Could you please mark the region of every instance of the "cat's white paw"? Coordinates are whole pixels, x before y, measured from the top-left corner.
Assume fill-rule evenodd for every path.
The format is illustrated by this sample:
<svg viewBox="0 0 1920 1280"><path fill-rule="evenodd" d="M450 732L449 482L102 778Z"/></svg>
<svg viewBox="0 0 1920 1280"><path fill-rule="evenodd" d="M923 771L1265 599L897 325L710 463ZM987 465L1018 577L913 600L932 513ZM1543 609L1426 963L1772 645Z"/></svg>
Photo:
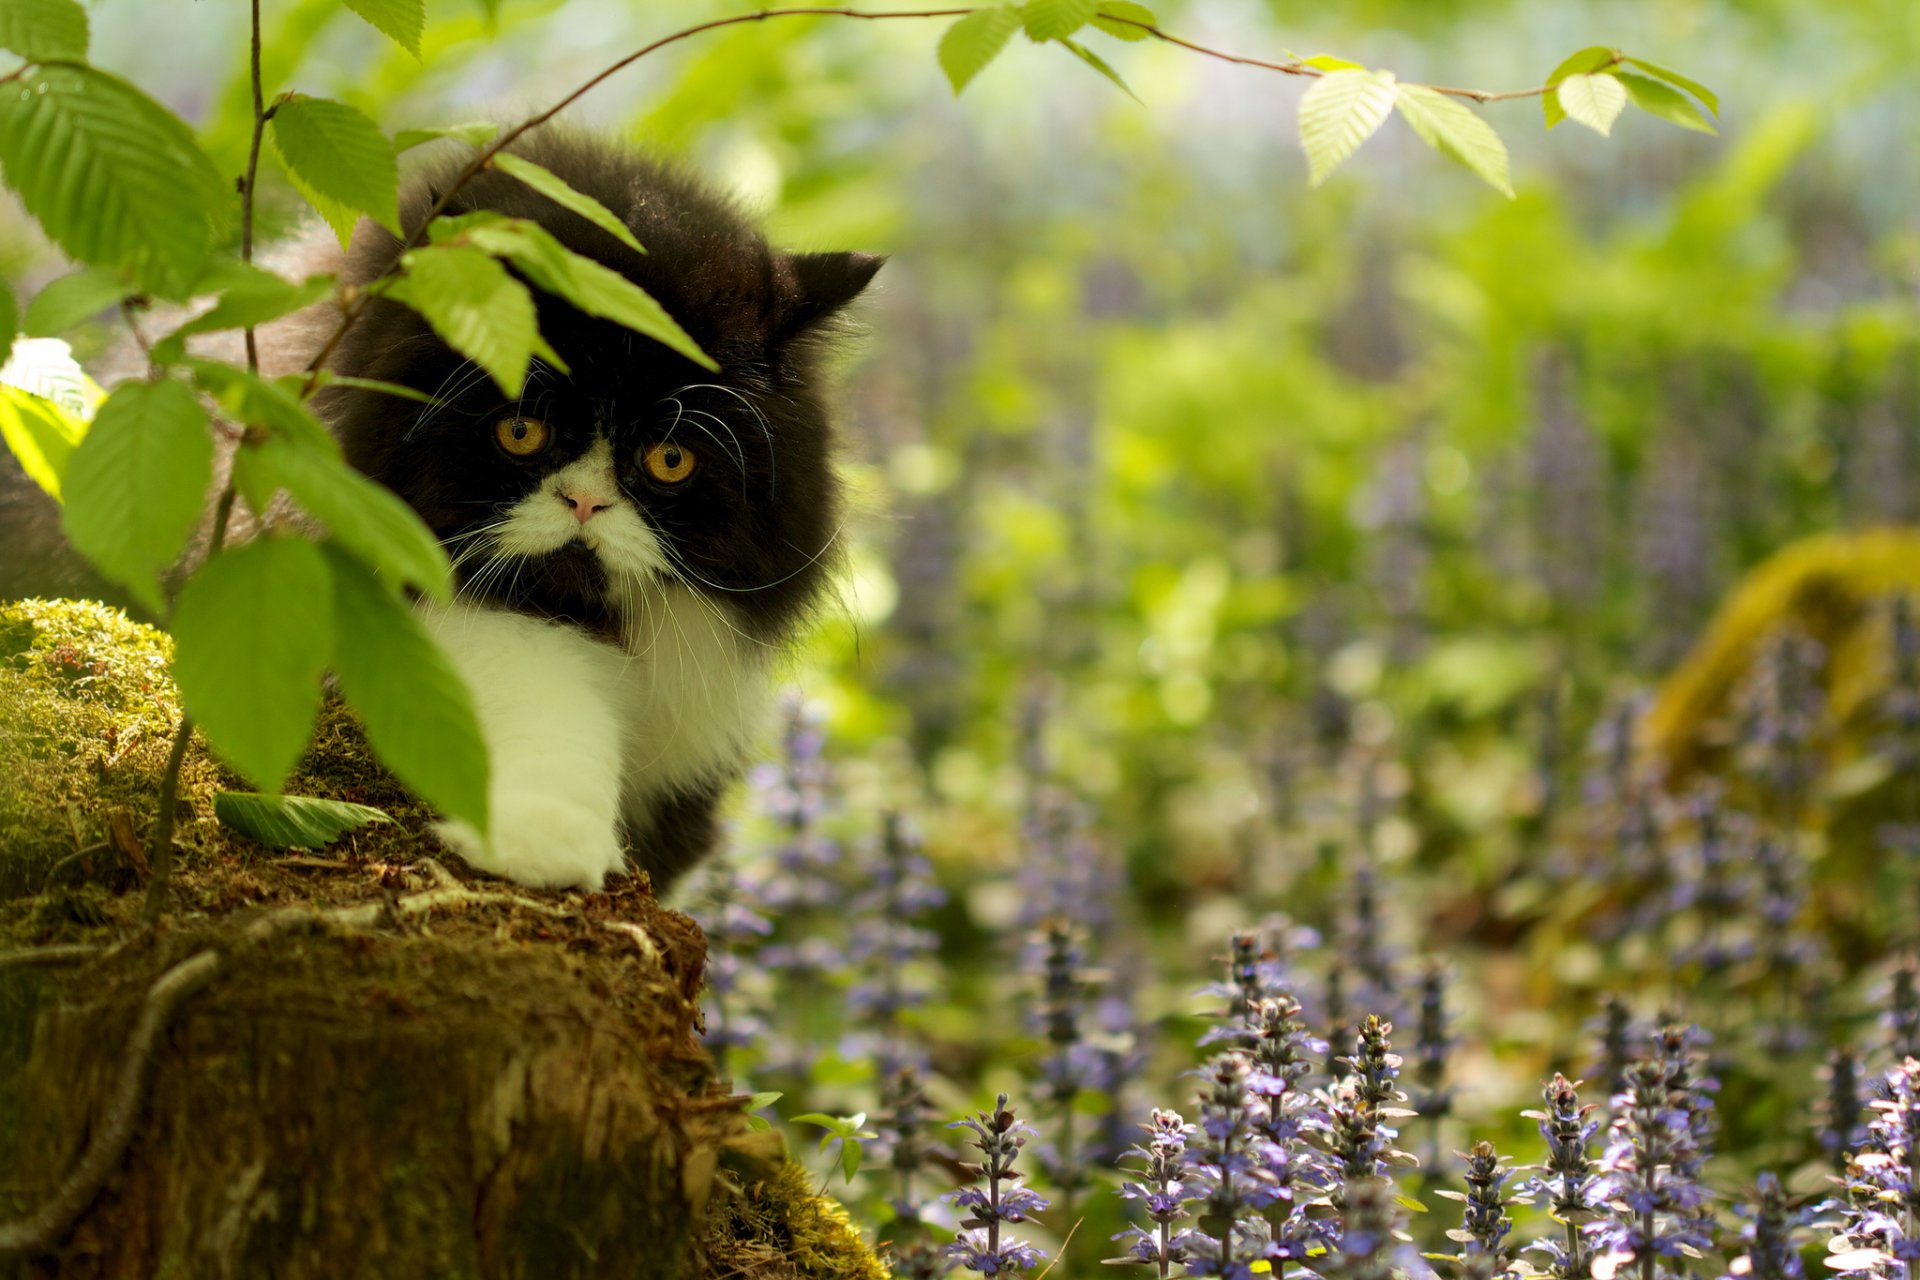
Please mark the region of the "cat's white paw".
<svg viewBox="0 0 1920 1280"><path fill-rule="evenodd" d="M611 818L600 817L579 804L538 795L496 796L489 835L483 838L471 825L460 821L439 822L434 829L444 843L472 866L533 887L601 889L607 874L625 869L625 853Z"/></svg>

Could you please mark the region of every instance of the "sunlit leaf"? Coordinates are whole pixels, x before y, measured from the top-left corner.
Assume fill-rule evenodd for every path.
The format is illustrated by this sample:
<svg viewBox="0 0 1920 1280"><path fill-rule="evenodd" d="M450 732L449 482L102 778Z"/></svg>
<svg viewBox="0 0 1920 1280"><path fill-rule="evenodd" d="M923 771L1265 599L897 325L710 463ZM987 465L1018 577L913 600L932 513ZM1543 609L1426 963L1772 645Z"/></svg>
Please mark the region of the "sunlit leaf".
<svg viewBox="0 0 1920 1280"><path fill-rule="evenodd" d="M348 8L393 40L417 59L421 56L421 45L425 21L425 0L342 0Z"/></svg>
<svg viewBox="0 0 1920 1280"><path fill-rule="evenodd" d="M1137 42L1151 38L1150 33L1142 27L1157 27L1158 19L1151 10L1130 0L1099 0L1097 12L1091 21L1102 32L1124 41Z"/></svg>
<svg viewBox="0 0 1920 1280"><path fill-rule="evenodd" d="M393 146L370 118L349 104L294 93L276 105L270 124L273 148L296 185L334 227L343 246L348 241L356 215L363 214L396 234L400 234L397 204L397 169Z"/></svg>
<svg viewBox="0 0 1920 1280"><path fill-rule="evenodd" d="M1070 36L1090 22L1097 11L1099 0L1026 0L1019 10L1023 26L1029 38L1036 42L1060 39Z"/></svg>
<svg viewBox="0 0 1920 1280"><path fill-rule="evenodd" d="M1687 129L1717 135L1717 131L1694 102L1666 84L1648 77L1622 71L1617 75L1633 105L1651 114Z"/></svg>
<svg viewBox="0 0 1920 1280"><path fill-rule="evenodd" d="M198 385L214 399L225 415L242 424L265 427L288 435L308 447L339 457L339 444L300 398L301 378L295 374L272 380L223 362L190 357L182 361Z"/></svg>
<svg viewBox="0 0 1920 1280"><path fill-rule="evenodd" d="M1719 99L1715 93L1702 84L1679 73L1637 57L1626 57L1624 61L1653 77L1666 82L1695 96L1715 115L1719 116Z"/></svg>
<svg viewBox="0 0 1920 1280"><path fill-rule="evenodd" d="M1381 71L1342 70L1329 73L1317 80L1302 97L1299 109L1299 137L1309 161L1311 185L1318 186L1375 132L1394 109L1397 86L1393 73Z"/></svg>
<svg viewBox="0 0 1920 1280"><path fill-rule="evenodd" d="M576 190L556 175L541 166L509 152L501 152L492 158L491 165L517 179L548 199L575 213L613 236L623 244L638 252L646 252L623 220L596 199Z"/></svg>
<svg viewBox="0 0 1920 1280"><path fill-rule="evenodd" d="M719 367L653 297L618 272L593 259L573 253L539 225L530 221L486 215L449 220L433 229L437 241L469 245L510 262L537 287L562 298L591 315L614 321L660 342L711 371Z"/></svg>
<svg viewBox="0 0 1920 1280"><path fill-rule="evenodd" d="M349 832L371 823L391 823L390 816L378 808L346 802L312 797L267 795L262 793L222 791L214 796L215 815L222 825L273 849L300 848L314 850L323 848Z"/></svg>
<svg viewBox="0 0 1920 1280"><path fill-rule="evenodd" d="M290 494L298 505L325 524L337 540L394 584L414 587L437 599L447 599L451 590L449 565L441 544L413 509L388 489L349 467L344 461L279 436L240 450L235 466L252 503L282 489Z"/></svg>
<svg viewBox="0 0 1920 1280"><path fill-rule="evenodd" d="M938 47L939 62L957 95L1006 47L1010 37L1022 26L1018 10L1011 5L996 5L978 10L959 19L943 34Z"/></svg>
<svg viewBox="0 0 1920 1280"><path fill-rule="evenodd" d="M301 538L260 538L214 556L184 585L170 626L176 640L174 671L185 706L202 728L216 752L257 784L276 792L306 747L322 696L321 675L334 648L335 633L332 574L319 547Z"/></svg>
<svg viewBox="0 0 1920 1280"><path fill-rule="evenodd" d="M478 249L457 245L443 245L408 253L403 259L405 274L387 285L385 296L415 309L451 347L484 368L510 400L518 397L538 341L535 305L525 285L513 279L497 261Z"/></svg>
<svg viewBox="0 0 1920 1280"><path fill-rule="evenodd" d="M28 334L47 337L57 336L117 305L134 292L117 274L90 268L83 268L49 281L29 303L21 328Z"/></svg>
<svg viewBox="0 0 1920 1280"><path fill-rule="evenodd" d="M63 485L63 526L70 540L105 576L129 589L149 609L163 610L158 576L178 559L203 514L206 494L212 481L213 447L206 412L188 385L171 380L124 383L106 400L67 464Z"/></svg>
<svg viewBox="0 0 1920 1280"><path fill-rule="evenodd" d="M1096 53L1076 41L1069 39L1062 39L1060 43L1079 59L1085 63L1137 102L1139 98L1114 68Z"/></svg>
<svg viewBox="0 0 1920 1280"><path fill-rule="evenodd" d="M1581 73L1568 76L1559 83L1555 95L1568 117L1604 136L1609 135L1612 126L1627 104L1627 90L1614 75L1603 73Z"/></svg>
<svg viewBox="0 0 1920 1280"><path fill-rule="evenodd" d="M490 765L469 689L396 589L374 578L360 562L331 543L324 550L331 563L338 632L332 664L346 698L363 724L375 752L410 788L442 811L485 832Z"/></svg>
<svg viewBox="0 0 1920 1280"><path fill-rule="evenodd" d="M1507 196L1513 197L1507 148L1489 124L1466 104L1423 86L1402 85L1397 104L1399 112L1416 134L1437 150L1460 163Z"/></svg>
<svg viewBox="0 0 1920 1280"><path fill-rule="evenodd" d="M185 338L195 334L260 325L310 305L331 293L334 277L320 274L297 282L234 261L229 263L221 294L213 307L174 330L154 346L156 360L170 361L185 351Z"/></svg>
<svg viewBox="0 0 1920 1280"><path fill-rule="evenodd" d="M132 267L142 281L162 294L177 291L191 281L205 259L227 198L227 184L182 121L127 82L87 66L60 64L35 68L0 97L0 159L7 181L51 238L75 259L101 267Z"/></svg>
<svg viewBox="0 0 1920 1280"><path fill-rule="evenodd" d="M63 479L72 454L86 430L85 422L64 412L57 404L14 387L0 383L0 437L30 480L58 501L62 496Z"/></svg>
<svg viewBox="0 0 1920 1280"><path fill-rule="evenodd" d="M0 48L33 60L85 59L88 50L89 30L87 13L76 0L0 0Z"/></svg>
<svg viewBox="0 0 1920 1280"><path fill-rule="evenodd" d="M393 146L396 153L401 153L421 145L444 138L454 139L474 148L482 147L498 135L500 126L484 122L474 122L451 126L401 129L394 137Z"/></svg>

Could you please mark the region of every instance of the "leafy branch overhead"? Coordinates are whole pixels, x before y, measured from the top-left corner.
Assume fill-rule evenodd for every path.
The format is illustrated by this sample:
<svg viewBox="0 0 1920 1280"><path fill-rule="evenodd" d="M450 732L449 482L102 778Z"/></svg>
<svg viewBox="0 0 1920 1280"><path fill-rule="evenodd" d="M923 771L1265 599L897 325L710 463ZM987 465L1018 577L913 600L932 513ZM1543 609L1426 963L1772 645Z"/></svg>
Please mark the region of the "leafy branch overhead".
<svg viewBox="0 0 1920 1280"><path fill-rule="evenodd" d="M414 614L408 595L447 600L452 572L441 544L411 508L349 468L308 400L328 384L418 400L418 390L338 377L326 364L374 298L409 306L511 397L519 394L534 358L564 368L539 331L536 288L646 337L711 370L718 366L668 310L619 271L573 252L535 223L488 214L447 215L457 193L484 171L508 176L605 233L615 254L647 251L619 215L512 150L515 142L636 61L705 32L777 19L952 20L937 43L937 60L956 93L974 81L1016 41L1057 47L1131 94L1122 75L1093 45L1159 42L1211 60L1309 79L1299 118L1312 183L1319 184L1397 112L1422 140L1510 195L1507 150L1476 105L1540 96L1549 127L1566 117L1606 134L1628 105L1688 128L1710 131L1715 96L1687 77L1605 47L1582 49L1534 89L1505 93L1424 85L1332 56L1259 58L1206 47L1161 29L1153 12L1132 0L1027 0L1018 4L883 11L848 8L774 8L697 22L628 53L518 125L469 124L388 132L359 106L265 83L255 6L250 147L244 174L223 174L186 123L134 84L88 64L90 20L78 0L0 0L0 47L23 61L0 74L0 168L25 209L78 266L24 302L0 285L0 433L29 476L60 502L72 544L155 615L172 618L178 680L190 718L179 727L176 758L196 721L216 750L267 790L279 786L304 748L329 670L384 761L430 802L484 830L488 768L469 693ZM350 288L328 276L289 281L253 266L255 188L263 153L344 244L372 224L401 239L393 270L367 287ZM146 376L101 397L56 337L108 309L119 311L147 356ZM260 373L253 329L305 308L321 319L323 339L306 371L276 378ZM467 156L423 215L401 222L398 156L430 142ZM343 0L344 5L418 59L424 50L424 0ZM198 301L190 319L159 335L140 328L151 300ZM165 801L154 829L154 907L164 890L171 806ZM208 359L196 340L223 332L245 337L245 363ZM236 550L223 547L231 516L242 503L266 532ZM214 431L231 430L238 444L230 471L215 467ZM197 571L171 583L190 542L202 551ZM297 527L283 516L292 506L312 520Z"/></svg>

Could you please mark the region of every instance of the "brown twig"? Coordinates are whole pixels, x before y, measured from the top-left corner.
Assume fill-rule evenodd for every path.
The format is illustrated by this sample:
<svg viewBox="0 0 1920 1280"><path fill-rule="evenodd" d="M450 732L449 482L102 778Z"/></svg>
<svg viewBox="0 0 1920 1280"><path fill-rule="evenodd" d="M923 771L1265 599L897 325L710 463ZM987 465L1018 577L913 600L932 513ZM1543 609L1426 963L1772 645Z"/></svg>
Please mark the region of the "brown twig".
<svg viewBox="0 0 1920 1280"><path fill-rule="evenodd" d="M246 172L240 184L242 203L241 230L241 260L251 265L253 257L254 223L254 206L258 164L265 126L272 113L264 107L262 76L262 32L260 0L251 0L251 50L250 75L253 112L253 125ZM259 366L255 327L249 324L243 331L249 372L257 374Z"/></svg>
<svg viewBox="0 0 1920 1280"><path fill-rule="evenodd" d="M81 1159L54 1194L28 1216L0 1223L0 1257L43 1252L53 1247L92 1202L124 1154L145 1103L156 1061L156 1046L182 1002L217 977L226 960L218 951L202 951L168 969L151 985L122 1057L120 1068L102 1119Z"/></svg>
<svg viewBox="0 0 1920 1280"><path fill-rule="evenodd" d="M55 967L82 963L102 953L107 948L86 944L64 944L4 951L0 953L0 969L23 967Z"/></svg>

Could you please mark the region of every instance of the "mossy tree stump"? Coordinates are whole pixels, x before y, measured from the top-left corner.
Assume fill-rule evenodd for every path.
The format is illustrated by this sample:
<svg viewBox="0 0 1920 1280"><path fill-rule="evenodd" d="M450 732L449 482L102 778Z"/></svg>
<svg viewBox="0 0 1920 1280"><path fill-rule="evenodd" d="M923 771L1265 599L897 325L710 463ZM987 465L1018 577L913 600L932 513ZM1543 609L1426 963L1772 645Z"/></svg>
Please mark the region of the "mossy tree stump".
<svg viewBox="0 0 1920 1280"><path fill-rule="evenodd" d="M97 605L30 603L0 608L0 1220L15 1228L53 1206L93 1161L104 1173L50 1241L0 1262L0 1276L92 1276L877 1277L884 1273L833 1203L815 1198L770 1135L752 1133L738 1103L717 1086L696 1036L704 941L690 920L658 906L642 880L603 894L550 894L451 873L424 825L427 815L370 762L352 722L331 709L291 791L381 805L397 822L361 829L342 852L275 855L212 821L212 791L237 782L196 750L183 777L176 907L159 930L139 927L145 834L175 714L163 637ZM166 982L185 983L183 997L159 1010Z"/></svg>

